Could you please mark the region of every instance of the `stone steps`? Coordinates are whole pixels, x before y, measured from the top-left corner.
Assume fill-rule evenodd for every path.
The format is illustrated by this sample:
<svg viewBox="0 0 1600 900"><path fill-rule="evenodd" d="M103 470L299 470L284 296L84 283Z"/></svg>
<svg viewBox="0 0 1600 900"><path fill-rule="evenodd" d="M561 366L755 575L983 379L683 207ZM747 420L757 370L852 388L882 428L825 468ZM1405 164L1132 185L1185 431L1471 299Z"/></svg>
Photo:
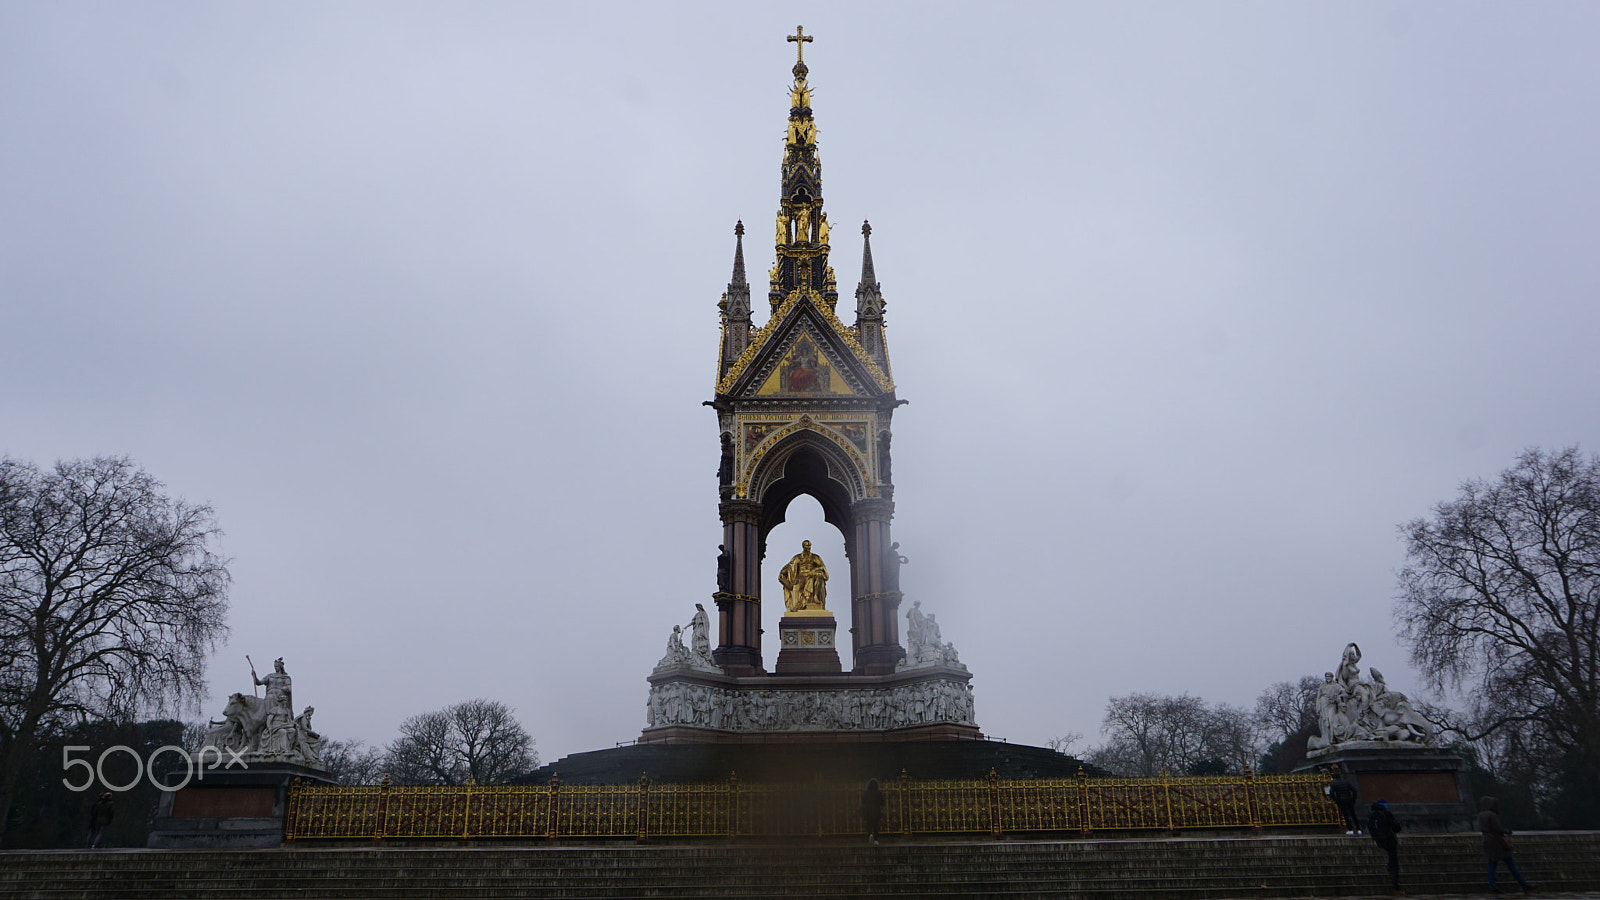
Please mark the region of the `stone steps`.
<svg viewBox="0 0 1600 900"><path fill-rule="evenodd" d="M808 897L1071 897L1185 900L1218 897L1374 896L1387 894L1382 852L1365 837L1293 837L918 843L890 843L877 847L835 844L572 845L392 847L309 847L256 851L13 852L0 854L0 898L142 900L191 898L371 900L495 900L499 898L758 897L767 900ZM1475 834L1402 837L1402 879L1414 894L1467 894L1484 890L1480 840ZM1595 832L1517 835L1519 862L1536 887L1548 891L1600 891L1600 835Z"/></svg>

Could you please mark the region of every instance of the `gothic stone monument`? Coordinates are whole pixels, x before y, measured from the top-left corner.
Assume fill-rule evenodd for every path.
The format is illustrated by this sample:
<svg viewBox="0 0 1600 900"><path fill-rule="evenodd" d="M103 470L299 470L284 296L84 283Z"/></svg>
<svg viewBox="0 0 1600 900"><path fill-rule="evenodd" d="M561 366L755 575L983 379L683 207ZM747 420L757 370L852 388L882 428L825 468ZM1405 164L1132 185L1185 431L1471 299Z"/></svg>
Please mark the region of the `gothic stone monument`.
<svg viewBox="0 0 1600 900"><path fill-rule="evenodd" d="M841 322L820 171L803 45L812 39L797 28L796 48L775 227L775 264L770 273L768 321L756 327L744 259L742 222L737 227L732 277L720 302L721 338L715 399L721 454L717 477L724 539L718 559L714 648L710 618L701 604L687 629L675 625L665 656L652 674L644 741L838 740L843 736L915 739L978 738L969 673L918 605L902 614L899 568L907 560L891 540L894 490L891 471L891 419L900 404L890 372L884 329L885 303L873 268L868 225L862 225L863 257L853 325ZM823 560L805 542L781 567L784 598L761 597L761 573L770 532L784 520L788 504L802 493L813 497L844 538L846 560ZM778 651L769 672L763 645L763 617L777 620ZM848 621L849 665L845 670L838 628L841 617ZM900 639L901 615L908 616L907 648Z"/></svg>

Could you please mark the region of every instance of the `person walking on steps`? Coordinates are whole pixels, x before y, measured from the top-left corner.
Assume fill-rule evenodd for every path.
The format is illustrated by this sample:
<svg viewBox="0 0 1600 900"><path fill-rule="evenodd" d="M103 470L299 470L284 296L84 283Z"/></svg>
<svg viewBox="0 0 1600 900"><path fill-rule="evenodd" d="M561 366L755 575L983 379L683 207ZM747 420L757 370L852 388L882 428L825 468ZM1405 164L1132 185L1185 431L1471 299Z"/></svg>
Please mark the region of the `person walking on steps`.
<svg viewBox="0 0 1600 900"><path fill-rule="evenodd" d="M1334 772L1337 777L1325 787L1325 793L1337 806L1344 820L1346 828L1346 835L1358 835L1362 833L1356 812L1357 788L1339 772L1335 767Z"/></svg>
<svg viewBox="0 0 1600 900"><path fill-rule="evenodd" d="M1387 870L1390 876L1392 889L1395 896L1403 896L1405 892L1399 886L1398 844L1397 835L1403 828L1390 810L1385 800L1379 799L1371 805L1368 820L1368 834L1387 853Z"/></svg>
<svg viewBox="0 0 1600 900"><path fill-rule="evenodd" d="M114 817L114 805L113 794L108 791L102 793L92 806L90 814L90 823L87 844L88 849L97 849L102 841L105 831Z"/></svg>
<svg viewBox="0 0 1600 900"><path fill-rule="evenodd" d="M1491 891L1500 892L1497 882L1497 873L1499 862L1504 861L1508 870L1515 878L1524 894L1529 891L1529 884L1521 874L1512 855L1511 831L1504 827L1499 816L1497 799L1491 796L1484 796L1480 800L1479 826L1483 836L1488 881Z"/></svg>
<svg viewBox="0 0 1600 900"><path fill-rule="evenodd" d="M861 802L861 813L865 829L868 834L868 844L877 845L878 841L876 836L880 828L884 799L877 780L870 779L863 794Z"/></svg>

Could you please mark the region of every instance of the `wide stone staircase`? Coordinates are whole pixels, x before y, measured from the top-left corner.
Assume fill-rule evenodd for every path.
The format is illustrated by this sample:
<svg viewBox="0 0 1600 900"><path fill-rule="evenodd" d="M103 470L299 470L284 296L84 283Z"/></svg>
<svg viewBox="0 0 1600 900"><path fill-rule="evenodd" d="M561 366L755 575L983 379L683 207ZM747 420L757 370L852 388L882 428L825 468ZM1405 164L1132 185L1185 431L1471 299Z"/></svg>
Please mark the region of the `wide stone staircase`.
<svg viewBox="0 0 1600 900"><path fill-rule="evenodd" d="M1164 839L947 842L887 840L878 847L837 843L725 843L682 845L301 846L258 851L15 851L0 853L0 897L102 900L283 900L287 898L414 898L418 900L487 900L491 898L946 898L1138 898L1144 900L1239 897L1388 897L1383 854L1364 836L1197 837ZM1549 832L1516 835L1518 860L1538 896L1600 896L1600 832ZM1402 884L1411 895L1474 895L1486 893L1480 839L1476 834L1401 836ZM1502 886L1516 886L1502 871Z"/></svg>

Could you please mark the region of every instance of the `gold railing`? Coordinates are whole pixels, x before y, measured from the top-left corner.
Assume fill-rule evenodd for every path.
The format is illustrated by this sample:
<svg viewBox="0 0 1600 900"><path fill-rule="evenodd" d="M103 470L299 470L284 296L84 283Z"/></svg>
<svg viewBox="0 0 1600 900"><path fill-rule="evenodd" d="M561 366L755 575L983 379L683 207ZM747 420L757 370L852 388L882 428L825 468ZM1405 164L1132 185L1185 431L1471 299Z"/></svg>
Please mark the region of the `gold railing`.
<svg viewBox="0 0 1600 900"><path fill-rule="evenodd" d="M827 836L864 834L859 812L862 783L742 784L735 777L722 784L679 784L565 785L449 786L335 786L300 783L290 790L285 840L342 839L423 839L694 838L754 836ZM883 834L987 834L1064 832L1337 826L1341 821L1336 807L1323 796L1324 775L1124 778L1001 780L992 773L987 780L918 782L904 776L884 783Z"/></svg>

